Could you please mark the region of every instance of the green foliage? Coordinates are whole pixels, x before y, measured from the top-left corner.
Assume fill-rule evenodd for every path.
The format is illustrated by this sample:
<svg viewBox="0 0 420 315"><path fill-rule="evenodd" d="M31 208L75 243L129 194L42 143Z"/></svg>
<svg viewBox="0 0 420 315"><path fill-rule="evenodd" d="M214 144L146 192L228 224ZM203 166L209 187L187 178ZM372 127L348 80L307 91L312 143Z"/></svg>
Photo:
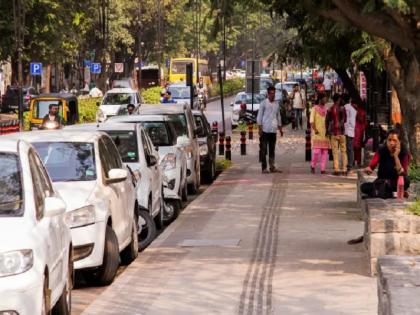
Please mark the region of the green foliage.
<svg viewBox="0 0 420 315"><path fill-rule="evenodd" d="M96 120L96 113L98 108L96 103L101 101L101 98L79 98L79 117L80 123L84 123L95 122Z"/></svg>
<svg viewBox="0 0 420 315"><path fill-rule="evenodd" d="M239 91L244 89L245 82L244 79L238 78L234 78L236 79L226 80L223 85L223 90L224 96L233 94L238 92ZM220 88L219 84L214 84L210 90L210 97L219 96L220 94Z"/></svg>
<svg viewBox="0 0 420 315"><path fill-rule="evenodd" d="M221 159L217 159L216 162L216 170L217 172L221 172L231 167L232 166L232 162L229 160L227 160L223 158Z"/></svg>
<svg viewBox="0 0 420 315"><path fill-rule="evenodd" d="M420 183L420 167L415 165L416 164L412 163L411 162L408 174L411 181L414 182Z"/></svg>
<svg viewBox="0 0 420 315"><path fill-rule="evenodd" d="M410 204L407 209L409 212L415 215L416 215L420 216L420 200L416 200L416 201Z"/></svg>
<svg viewBox="0 0 420 315"><path fill-rule="evenodd" d="M162 87L158 86L157 87L147 88L149 89L142 90L141 94L144 100L145 104L159 104L160 102L160 93L162 89Z"/></svg>

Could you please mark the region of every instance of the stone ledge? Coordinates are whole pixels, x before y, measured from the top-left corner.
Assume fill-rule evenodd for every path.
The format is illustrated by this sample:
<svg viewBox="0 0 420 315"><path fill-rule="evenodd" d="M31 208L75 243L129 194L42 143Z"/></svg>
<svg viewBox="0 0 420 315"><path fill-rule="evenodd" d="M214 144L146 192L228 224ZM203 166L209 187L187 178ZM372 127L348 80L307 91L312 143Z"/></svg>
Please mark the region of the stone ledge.
<svg viewBox="0 0 420 315"><path fill-rule="evenodd" d="M420 256L383 256L378 259L378 315L420 314Z"/></svg>

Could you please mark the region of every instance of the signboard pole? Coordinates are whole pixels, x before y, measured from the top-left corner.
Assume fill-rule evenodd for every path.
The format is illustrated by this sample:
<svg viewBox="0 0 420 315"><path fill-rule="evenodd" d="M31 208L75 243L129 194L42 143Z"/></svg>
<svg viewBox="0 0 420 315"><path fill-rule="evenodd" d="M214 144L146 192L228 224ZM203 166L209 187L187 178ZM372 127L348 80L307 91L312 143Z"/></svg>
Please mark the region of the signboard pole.
<svg viewBox="0 0 420 315"><path fill-rule="evenodd" d="M251 67L252 75L251 90L251 105L252 113L252 117L254 117L254 75L255 77L254 70L255 72L254 65L255 61L253 60L252 59Z"/></svg>
<svg viewBox="0 0 420 315"><path fill-rule="evenodd" d="M224 101L223 86L222 69L220 64L219 62L218 69L218 79L220 87L220 98L222 114L222 118L223 134L226 135L225 117L224 112Z"/></svg>

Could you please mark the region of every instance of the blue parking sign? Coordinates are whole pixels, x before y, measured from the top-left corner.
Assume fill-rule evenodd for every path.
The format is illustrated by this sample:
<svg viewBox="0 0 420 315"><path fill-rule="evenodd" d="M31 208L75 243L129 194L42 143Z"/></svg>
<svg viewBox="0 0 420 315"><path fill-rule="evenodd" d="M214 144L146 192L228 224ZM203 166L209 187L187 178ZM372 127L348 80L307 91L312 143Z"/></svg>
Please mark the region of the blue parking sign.
<svg viewBox="0 0 420 315"><path fill-rule="evenodd" d="M42 75L42 63L30 63L30 75L34 76L41 75Z"/></svg>
<svg viewBox="0 0 420 315"><path fill-rule="evenodd" d="M101 72L101 64L99 63L92 63L90 67L91 71L91 73L96 74L100 74Z"/></svg>

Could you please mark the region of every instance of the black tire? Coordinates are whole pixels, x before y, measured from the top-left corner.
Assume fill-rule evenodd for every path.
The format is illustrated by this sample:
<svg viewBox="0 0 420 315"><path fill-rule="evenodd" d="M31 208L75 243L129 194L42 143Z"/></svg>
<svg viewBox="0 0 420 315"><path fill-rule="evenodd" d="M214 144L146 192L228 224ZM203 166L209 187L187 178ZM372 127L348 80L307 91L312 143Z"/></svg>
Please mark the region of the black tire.
<svg viewBox="0 0 420 315"><path fill-rule="evenodd" d="M139 246L138 241L138 217L136 213L135 213L133 221L131 240L130 244L122 251L120 256L121 258L121 263L124 265L128 265L138 257Z"/></svg>
<svg viewBox="0 0 420 315"><path fill-rule="evenodd" d="M160 208L159 212L157 215L154 219L156 228L159 230L160 230L163 228L164 224L164 210L163 199L161 196ZM151 205L152 200L149 200L149 204ZM150 212L151 214L151 211Z"/></svg>
<svg viewBox="0 0 420 315"><path fill-rule="evenodd" d="M175 220L179 215L181 208L181 202L178 200L169 200L165 201L167 207L170 208L170 212L166 211L166 208L165 210L164 223L168 225L169 224Z"/></svg>
<svg viewBox="0 0 420 315"><path fill-rule="evenodd" d="M203 179L206 184L211 184L214 180L216 171L215 170L215 163L211 161L210 170L205 171L203 174Z"/></svg>
<svg viewBox="0 0 420 315"><path fill-rule="evenodd" d="M182 191L181 196L183 202L187 202L188 200L188 189L187 180L184 181L184 182Z"/></svg>
<svg viewBox="0 0 420 315"><path fill-rule="evenodd" d="M66 284L63 290L62 294L56 304L53 308L52 313L54 315L70 315L71 313L72 295L73 281L74 277L73 258L71 254L70 253L69 261L68 274Z"/></svg>
<svg viewBox="0 0 420 315"><path fill-rule="evenodd" d="M116 275L119 265L119 253L118 240L114 231L111 226L107 226L105 234L105 242L103 264L98 268L91 270L87 270L83 272L84 277L88 282L96 285L103 286L108 285L112 283Z"/></svg>
<svg viewBox="0 0 420 315"><path fill-rule="evenodd" d="M141 229L137 230L141 232L138 235L139 252L145 249L153 241L156 236L156 228L155 223L151 216L149 211L145 210L140 210L139 213L139 219L138 223L139 227L141 225Z"/></svg>

